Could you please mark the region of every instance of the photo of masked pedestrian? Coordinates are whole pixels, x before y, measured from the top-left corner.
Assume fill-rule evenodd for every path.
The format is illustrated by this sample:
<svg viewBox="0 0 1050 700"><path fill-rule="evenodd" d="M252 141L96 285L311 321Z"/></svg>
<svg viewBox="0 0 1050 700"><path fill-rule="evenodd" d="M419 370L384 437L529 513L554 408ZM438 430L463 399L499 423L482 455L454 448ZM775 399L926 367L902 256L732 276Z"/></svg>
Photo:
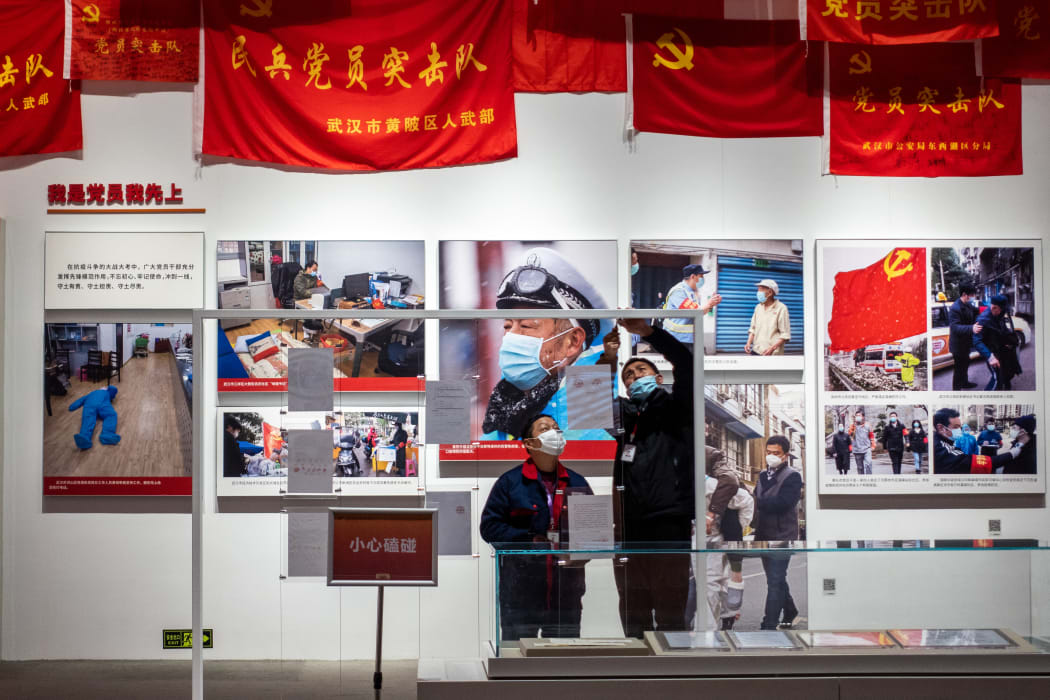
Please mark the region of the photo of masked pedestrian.
<svg viewBox="0 0 1050 700"><path fill-rule="evenodd" d="M841 475L845 475L849 473L852 442L850 435L847 431L845 424L839 424L833 436L830 449L834 457L837 471Z"/></svg>
<svg viewBox="0 0 1050 700"><path fill-rule="evenodd" d="M693 378L693 354L666 330L654 328L642 319L622 319L619 325L638 335L672 365L673 384L669 392L664 386L664 378L652 360L636 356L627 361L620 375L630 397L620 403L623 434L618 438L614 470L614 518L616 539L628 546L632 543L649 548L690 549L692 545L692 523L695 513L694 487ZM614 567L621 621L626 636L641 637L646 630L674 631L683 629L689 588L690 558L688 554L630 554L622 564ZM717 480L703 526L707 535L716 529L740 485L734 469L722 458L719 451L709 447L706 452L706 471Z"/></svg>
<svg viewBox="0 0 1050 700"><path fill-rule="evenodd" d="M949 350L953 360L953 369L952 390L963 390L975 388L977 384L969 380L968 372L974 335L981 332L981 328L977 323L978 310L975 301L976 289L973 284L964 283L959 286L959 297L949 308Z"/></svg>
<svg viewBox="0 0 1050 700"><path fill-rule="evenodd" d="M906 430L900 422L896 412L890 412L888 424L883 427L881 441L890 458L894 475L900 475L905 445L905 436Z"/></svg>
<svg viewBox="0 0 1050 700"><path fill-rule="evenodd" d="M1010 314L1007 296L999 294L991 297L990 305L978 315L973 335L974 345L985 361L989 371L990 377L984 388L986 391L1011 389L1011 380L1022 372L1017 353L1018 340Z"/></svg>

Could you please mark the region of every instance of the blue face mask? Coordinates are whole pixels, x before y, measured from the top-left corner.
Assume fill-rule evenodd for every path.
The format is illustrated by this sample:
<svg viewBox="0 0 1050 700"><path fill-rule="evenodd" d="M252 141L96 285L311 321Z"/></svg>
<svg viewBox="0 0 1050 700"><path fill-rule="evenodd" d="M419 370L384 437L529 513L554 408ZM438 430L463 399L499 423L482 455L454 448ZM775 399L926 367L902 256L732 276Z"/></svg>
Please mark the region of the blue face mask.
<svg viewBox="0 0 1050 700"><path fill-rule="evenodd" d="M655 375L646 375L635 380L631 385L628 391L631 399L639 403L643 401L659 387Z"/></svg>
<svg viewBox="0 0 1050 700"><path fill-rule="evenodd" d="M631 265L630 271L632 276L636 275L639 271L640 267L639 263L635 263Z"/></svg>
<svg viewBox="0 0 1050 700"><path fill-rule="evenodd" d="M952 437L956 439L960 438L964 435L963 434L962 428L956 428L952 429Z"/></svg>
<svg viewBox="0 0 1050 700"><path fill-rule="evenodd" d="M573 329L569 329L547 339L543 339L514 333L507 333L503 336L499 356L499 362L503 378L519 389L525 391L534 387L550 374L549 370L543 366L540 360L540 351L544 342L559 337Z"/></svg>
<svg viewBox="0 0 1050 700"><path fill-rule="evenodd" d="M308 274L313 277L316 277L318 273L316 272L318 271L310 271L306 274Z"/></svg>
<svg viewBox="0 0 1050 700"><path fill-rule="evenodd" d="M756 294L756 298L760 303L764 303L767 299L767 294L761 291L757 291Z"/></svg>
<svg viewBox="0 0 1050 700"><path fill-rule="evenodd" d="M897 424L898 420L896 417L891 417L890 420L890 422L895 424L896 422Z"/></svg>

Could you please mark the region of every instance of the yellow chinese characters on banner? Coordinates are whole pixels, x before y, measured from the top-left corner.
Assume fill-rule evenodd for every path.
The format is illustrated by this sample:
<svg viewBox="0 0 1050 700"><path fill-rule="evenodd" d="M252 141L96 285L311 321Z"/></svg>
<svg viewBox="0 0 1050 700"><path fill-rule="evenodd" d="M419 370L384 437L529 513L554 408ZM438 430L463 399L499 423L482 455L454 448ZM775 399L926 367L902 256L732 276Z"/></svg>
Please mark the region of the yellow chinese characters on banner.
<svg viewBox="0 0 1050 700"><path fill-rule="evenodd" d="M896 176L977 175L1015 174L1020 172L1021 94L1018 83L976 76L972 45L954 44L858 47L840 44L829 44L831 105L830 164L831 173Z"/></svg>
<svg viewBox="0 0 1050 700"><path fill-rule="evenodd" d="M995 0L807 0L808 39L861 44L903 44L943 42L997 36L999 29Z"/></svg>
<svg viewBox="0 0 1050 700"><path fill-rule="evenodd" d="M196 82L198 75L200 17L198 3L193 0L165 0L161 2L137 2L130 0L72 0L72 31L67 40L70 54L69 77L76 79L117 80L140 80L174 82Z"/></svg>

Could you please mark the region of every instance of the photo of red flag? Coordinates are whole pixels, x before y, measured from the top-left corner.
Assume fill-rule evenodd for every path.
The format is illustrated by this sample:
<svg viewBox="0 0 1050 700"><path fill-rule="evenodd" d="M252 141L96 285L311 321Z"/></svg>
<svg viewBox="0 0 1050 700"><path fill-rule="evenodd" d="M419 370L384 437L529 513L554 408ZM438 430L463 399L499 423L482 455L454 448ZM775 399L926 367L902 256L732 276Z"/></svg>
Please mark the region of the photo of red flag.
<svg viewBox="0 0 1050 700"><path fill-rule="evenodd" d="M811 136L822 134L823 56L819 47L799 40L799 22L792 20L760 21L734 20L683 20L643 15L633 16L632 85L633 127L638 131L727 138L744 137Z"/></svg>
<svg viewBox="0 0 1050 700"><path fill-rule="evenodd" d="M884 257L864 268L840 272L834 274L833 302L828 329L831 353L854 350L864 346L891 342L925 333L927 329L926 278L926 248L891 248Z"/></svg>
<svg viewBox="0 0 1050 700"><path fill-rule="evenodd" d="M63 52L64 0L6 0L0 4L0 123L0 156L51 153L79 150L82 146L80 83L63 79Z"/></svg>
<svg viewBox="0 0 1050 700"><path fill-rule="evenodd" d="M984 39L979 43L980 75L992 77L1050 79L1050 0L998 0L1000 35L994 38Z"/></svg>

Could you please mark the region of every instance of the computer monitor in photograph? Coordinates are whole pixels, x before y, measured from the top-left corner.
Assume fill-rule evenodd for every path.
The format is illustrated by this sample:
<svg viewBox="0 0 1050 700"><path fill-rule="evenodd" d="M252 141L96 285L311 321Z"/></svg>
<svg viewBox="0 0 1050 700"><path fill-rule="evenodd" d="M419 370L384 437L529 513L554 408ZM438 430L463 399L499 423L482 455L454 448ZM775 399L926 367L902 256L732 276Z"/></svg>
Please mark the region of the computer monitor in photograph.
<svg viewBox="0 0 1050 700"><path fill-rule="evenodd" d="M369 296L370 290L369 283L370 277L370 273L358 273L345 276L343 282L343 287L344 297L348 300L352 300Z"/></svg>

